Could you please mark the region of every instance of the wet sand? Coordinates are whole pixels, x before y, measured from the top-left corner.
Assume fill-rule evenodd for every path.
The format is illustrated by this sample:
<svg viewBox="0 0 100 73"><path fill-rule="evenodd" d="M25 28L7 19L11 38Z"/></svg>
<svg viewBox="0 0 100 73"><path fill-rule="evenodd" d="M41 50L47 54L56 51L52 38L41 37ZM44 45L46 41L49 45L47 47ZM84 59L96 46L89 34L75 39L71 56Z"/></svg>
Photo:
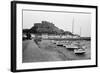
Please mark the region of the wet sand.
<svg viewBox="0 0 100 73"><path fill-rule="evenodd" d="M40 62L55 61L63 61L78 60L86 60L91 58L91 54L90 41L83 41L82 40L81 45L84 45L86 49L86 53L83 55L76 55L73 51L68 49L64 47L58 46L55 44L54 44L49 40L42 40L39 44L38 46L34 41L35 40L27 40L23 41L23 61L22 59L23 63L32 62Z"/></svg>

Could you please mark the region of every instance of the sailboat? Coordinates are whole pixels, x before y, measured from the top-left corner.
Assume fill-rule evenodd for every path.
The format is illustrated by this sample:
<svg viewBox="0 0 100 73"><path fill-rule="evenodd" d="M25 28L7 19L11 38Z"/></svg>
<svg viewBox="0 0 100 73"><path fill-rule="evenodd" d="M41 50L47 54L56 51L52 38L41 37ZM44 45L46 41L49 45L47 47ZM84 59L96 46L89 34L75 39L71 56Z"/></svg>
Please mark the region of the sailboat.
<svg viewBox="0 0 100 73"><path fill-rule="evenodd" d="M68 45L64 44L66 45L62 45L64 46L68 49L70 50L74 50L74 53L77 54L83 54L87 51L84 49L83 48L80 44L80 42L77 43L77 45L72 42ZM75 31L73 30L74 28L74 19L73 17L72 26L72 33ZM80 28L80 37L81 35L81 26ZM73 40L73 35L72 38Z"/></svg>
<svg viewBox="0 0 100 73"><path fill-rule="evenodd" d="M74 53L77 54L84 54L86 51L81 45L79 41L77 45L79 47L76 49L74 49ZM80 38L81 36L81 25L80 27Z"/></svg>
<svg viewBox="0 0 100 73"><path fill-rule="evenodd" d="M77 46L71 41L69 41L69 44L64 44L63 47L64 45L67 49L72 50L77 49L79 47ZM74 33L74 18L73 16L72 25L72 34ZM73 39L73 35L72 35L72 39Z"/></svg>

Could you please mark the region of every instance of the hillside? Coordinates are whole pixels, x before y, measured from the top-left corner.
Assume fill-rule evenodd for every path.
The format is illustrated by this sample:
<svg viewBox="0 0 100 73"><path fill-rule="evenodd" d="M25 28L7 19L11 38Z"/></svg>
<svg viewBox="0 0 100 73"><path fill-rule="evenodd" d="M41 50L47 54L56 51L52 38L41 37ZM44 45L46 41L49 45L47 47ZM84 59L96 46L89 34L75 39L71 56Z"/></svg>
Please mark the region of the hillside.
<svg viewBox="0 0 100 73"><path fill-rule="evenodd" d="M38 34L36 33L40 34L44 33L53 34L65 34L74 35L69 31L65 31L55 26L56 25L47 21L43 21L40 23L35 23L34 26L32 26L29 30L30 33L33 33ZM26 30L26 29L25 28L25 30ZM23 31L24 31L24 30L23 29Z"/></svg>
<svg viewBox="0 0 100 73"><path fill-rule="evenodd" d="M33 33L41 33L39 34L43 33L54 34L68 34L73 35L71 32L62 30L63 29L60 29L54 25L54 24L47 21L43 21L40 23L35 23L33 27L31 29L30 27L30 32Z"/></svg>

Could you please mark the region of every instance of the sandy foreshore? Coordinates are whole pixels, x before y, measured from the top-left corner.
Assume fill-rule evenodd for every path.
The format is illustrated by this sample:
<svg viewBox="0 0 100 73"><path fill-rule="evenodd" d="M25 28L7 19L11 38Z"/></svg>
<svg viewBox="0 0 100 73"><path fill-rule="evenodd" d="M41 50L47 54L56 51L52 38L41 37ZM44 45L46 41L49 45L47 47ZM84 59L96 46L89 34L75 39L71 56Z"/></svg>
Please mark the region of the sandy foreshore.
<svg viewBox="0 0 100 73"><path fill-rule="evenodd" d="M39 45L36 44L33 39L31 40L27 40L23 41L23 48L22 59L23 57L22 61L23 63L32 62L40 62L55 61L65 61L69 60L67 61L72 60L83 60L90 59L91 58L90 54L91 56L90 49L91 51L90 46L90 41L88 41L82 42L83 45L84 43L87 48L86 50L87 50L85 54L83 55L75 55L75 53L74 52L69 50L64 47L58 46L55 44L51 43L51 41L49 40L42 40L39 44Z"/></svg>

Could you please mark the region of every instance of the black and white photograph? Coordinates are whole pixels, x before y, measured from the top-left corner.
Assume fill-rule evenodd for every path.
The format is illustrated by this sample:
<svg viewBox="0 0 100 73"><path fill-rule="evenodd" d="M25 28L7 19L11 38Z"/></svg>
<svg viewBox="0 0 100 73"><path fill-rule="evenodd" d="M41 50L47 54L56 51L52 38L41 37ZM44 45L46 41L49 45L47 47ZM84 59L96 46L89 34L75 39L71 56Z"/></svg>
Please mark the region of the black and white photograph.
<svg viewBox="0 0 100 73"><path fill-rule="evenodd" d="M11 50L12 54L12 71L28 71L45 70L60 69L75 68L92 67L96 67L97 65L97 20L97 6L80 5L62 4L51 3L31 2L27 2L13 1L12 4L12 38L12 45L13 45ZM15 40L15 41L13 40L14 38Z"/></svg>
<svg viewBox="0 0 100 73"><path fill-rule="evenodd" d="M86 60L91 59L91 15L92 14L83 12L84 13L77 12L73 12L53 11L47 11L43 10L39 11L31 10L23 10L23 49L22 47L23 51L22 50L23 57L22 55L23 61L21 62L25 63L30 62L37 62L54 61L65 61L82 60Z"/></svg>

